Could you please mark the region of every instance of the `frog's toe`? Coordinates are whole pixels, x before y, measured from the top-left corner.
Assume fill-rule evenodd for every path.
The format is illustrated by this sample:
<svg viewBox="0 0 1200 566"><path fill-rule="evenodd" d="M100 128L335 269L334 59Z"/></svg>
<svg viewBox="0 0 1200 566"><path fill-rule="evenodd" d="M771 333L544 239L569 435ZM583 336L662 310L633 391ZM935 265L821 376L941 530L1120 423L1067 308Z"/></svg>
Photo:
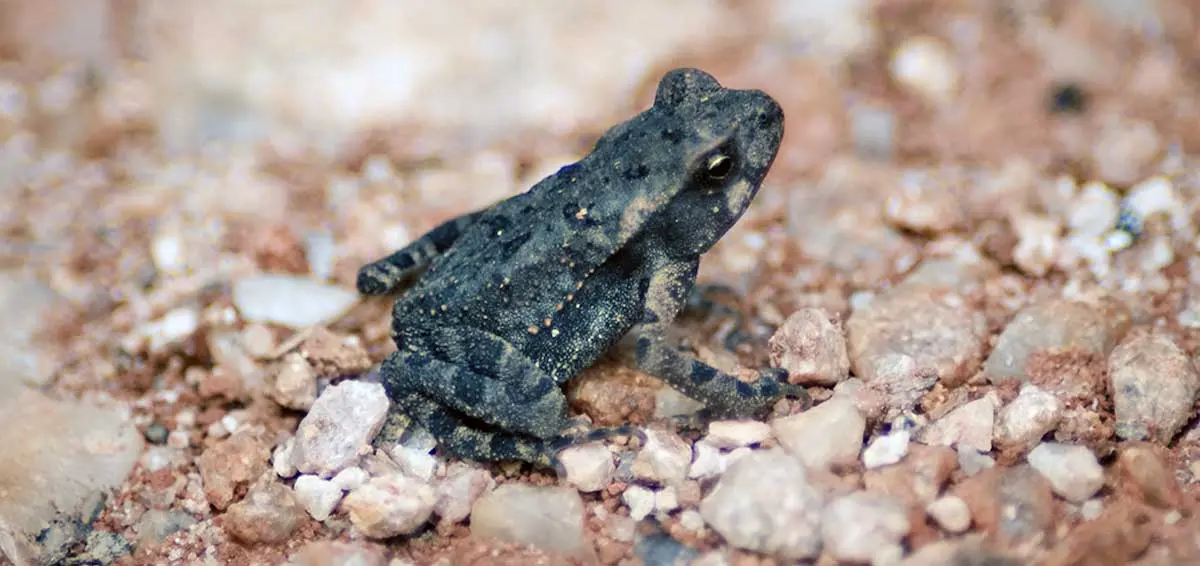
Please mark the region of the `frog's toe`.
<svg viewBox="0 0 1200 566"><path fill-rule="evenodd" d="M772 379L787 384L789 373L785 368L769 367L767 368L761 368L759 371L761 379Z"/></svg>
<svg viewBox="0 0 1200 566"><path fill-rule="evenodd" d="M802 409L806 409L810 408L812 404L812 400L806 388L800 385L787 383L783 383L783 387L784 397L798 400Z"/></svg>
<svg viewBox="0 0 1200 566"><path fill-rule="evenodd" d="M557 477L564 480L567 476L567 471L558 456L562 451L572 447L592 442L602 441L619 436L626 436L637 439L640 445L644 445L647 437L644 431L636 427L626 425L627 426L599 428L586 431L576 434L565 434L547 443L547 450L543 457L544 465L555 470Z"/></svg>
<svg viewBox="0 0 1200 566"><path fill-rule="evenodd" d="M556 452L577 445L606 440L616 437L625 436L636 438L640 444L644 444L647 438L645 433L639 428L633 426L623 425L625 426L597 428L579 433L560 436L553 444Z"/></svg>

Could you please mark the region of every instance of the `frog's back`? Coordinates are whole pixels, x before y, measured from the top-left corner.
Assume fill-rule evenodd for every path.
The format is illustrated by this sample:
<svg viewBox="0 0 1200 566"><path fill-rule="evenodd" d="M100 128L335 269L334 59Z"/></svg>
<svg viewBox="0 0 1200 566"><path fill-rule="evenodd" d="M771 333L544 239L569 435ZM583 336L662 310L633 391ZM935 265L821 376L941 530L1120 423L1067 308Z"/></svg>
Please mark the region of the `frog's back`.
<svg viewBox="0 0 1200 566"><path fill-rule="evenodd" d="M528 191L496 204L467 229L446 253L436 259L418 282L396 304L394 315L397 335L407 326L465 325L510 337L549 316L607 262L618 256L637 263L641 258L626 258L638 242L652 238L657 246L673 247L668 252L696 257L720 237L751 199L777 148L781 134L781 114L775 102L760 92L723 89L709 75L685 70L665 77L652 107L605 132L587 156L545 178ZM736 163L728 172L739 180L724 194L704 179L705 166ZM736 160L725 154L738 149Z"/></svg>

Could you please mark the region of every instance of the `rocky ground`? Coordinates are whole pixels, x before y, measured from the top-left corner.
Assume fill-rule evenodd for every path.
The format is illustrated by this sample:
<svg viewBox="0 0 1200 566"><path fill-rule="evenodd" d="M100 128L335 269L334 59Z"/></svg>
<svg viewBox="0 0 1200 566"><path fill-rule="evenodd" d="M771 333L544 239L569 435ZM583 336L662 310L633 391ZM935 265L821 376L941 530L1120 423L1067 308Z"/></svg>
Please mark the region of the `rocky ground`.
<svg viewBox="0 0 1200 566"><path fill-rule="evenodd" d="M450 8L417 1L311 3L287 13L258 0L63 2L0 1L0 414L0 553L14 564L878 564L1200 564L1200 427L1197 423L1200 334L1200 87L1200 9L1187 0L713 2L529 1L522 11L474 0ZM352 291L356 268L459 213L516 192L582 154L604 128L644 107L661 72L678 65L700 66L731 86L762 88L778 98L788 116L784 148L756 203L702 265L703 291L678 325L686 349L728 372L778 364L816 400L807 411L784 400L762 421L713 422L697 430L673 426L697 405L630 366L623 346L569 385L573 408L597 425L635 423L648 431L645 444L622 439L579 446L562 454L568 478L525 466L448 462L429 435L392 418L373 368L390 350L386 300L363 301Z"/></svg>

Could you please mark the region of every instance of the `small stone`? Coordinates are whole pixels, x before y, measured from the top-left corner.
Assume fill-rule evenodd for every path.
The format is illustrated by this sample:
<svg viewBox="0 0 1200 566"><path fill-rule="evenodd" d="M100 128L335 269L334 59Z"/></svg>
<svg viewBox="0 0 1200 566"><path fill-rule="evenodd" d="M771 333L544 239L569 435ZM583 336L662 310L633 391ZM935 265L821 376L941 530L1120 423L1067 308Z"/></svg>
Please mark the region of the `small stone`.
<svg viewBox="0 0 1200 566"><path fill-rule="evenodd" d="M644 445L632 464L632 472L636 478L666 485L676 485L686 479L692 458L692 448L681 438L672 432L648 428L645 432L647 437Z"/></svg>
<svg viewBox="0 0 1200 566"><path fill-rule="evenodd" d="M1080 299L1054 298L1036 302L1018 312L1001 333L992 352L984 365L984 370L992 384L1011 379L1030 381L1038 368L1030 362L1037 353L1070 352L1074 351L1099 356L1106 356L1128 329L1131 320L1129 310L1123 303L1108 297L1095 299ZM1052 393L1057 393L1044 383L1036 384ZM1076 385L1068 389L1083 389ZM1072 375L1071 379L1083 379Z"/></svg>
<svg viewBox="0 0 1200 566"><path fill-rule="evenodd" d="M273 398L281 405L288 408L300 410L307 410L311 408L317 397L318 386L316 373L306 359L298 353L293 352L286 355L282 360L274 379Z"/></svg>
<svg viewBox="0 0 1200 566"><path fill-rule="evenodd" d="M193 525L197 522L190 514L179 510L171 511L156 509L149 509L143 514L136 527L138 534L137 545L155 545L170 535Z"/></svg>
<svg viewBox="0 0 1200 566"><path fill-rule="evenodd" d="M834 397L804 412L776 419L772 423L772 427L781 446L811 469L827 469L833 466L848 466L855 463L862 448L866 422L851 400L844 397Z"/></svg>
<svg viewBox="0 0 1200 566"><path fill-rule="evenodd" d="M352 524L366 536L372 538L388 538L412 533L424 524L432 514L436 501L436 496L432 487L402 474L391 474L373 478L364 485L348 494L342 501L341 506L347 513Z"/></svg>
<svg viewBox="0 0 1200 566"><path fill-rule="evenodd" d="M889 558L898 558L902 555L901 540L908 534L911 527L907 509L897 500L889 496L860 491L834 499L825 507L820 528L825 548L833 557L843 561L879 563Z"/></svg>
<svg viewBox="0 0 1200 566"><path fill-rule="evenodd" d="M446 475L436 486L437 500L434 511L441 519L441 523L457 523L464 520L470 515L472 507L481 496L494 488L497 483L486 470L459 462L451 465Z"/></svg>
<svg viewBox="0 0 1200 566"><path fill-rule="evenodd" d="M1029 464L1049 481L1054 492L1073 503L1082 503L1097 493L1104 483L1104 471L1091 450L1084 446L1063 444L1051 442L1044 442L1031 450L1027 457Z"/></svg>
<svg viewBox="0 0 1200 566"><path fill-rule="evenodd" d="M1174 184L1169 178L1161 176L1155 176L1138 183L1130 188L1126 203L1132 213L1143 222L1158 215L1164 215L1171 220L1173 225L1187 219L1176 219L1180 215L1185 215L1186 205L1180 198Z"/></svg>
<svg viewBox="0 0 1200 566"><path fill-rule="evenodd" d="M957 408L918 432L917 438L920 442L931 445L967 447L985 453L992 449L992 442L996 401L990 394L970 402Z"/></svg>
<svg viewBox="0 0 1200 566"><path fill-rule="evenodd" d="M332 481L322 479L316 476L306 474L297 478L293 486L296 498L316 521L323 521L328 519L337 505L342 500L343 494L342 489Z"/></svg>
<svg viewBox="0 0 1200 566"><path fill-rule="evenodd" d="M716 477L724 473L728 463L718 448L702 441L693 444L694 458L689 468L687 477L693 479L708 479Z"/></svg>
<svg viewBox="0 0 1200 566"><path fill-rule="evenodd" d="M344 469L335 475L331 480L341 489L345 491L352 491L365 484L370 478L370 474L358 466L352 466Z"/></svg>
<svg viewBox="0 0 1200 566"><path fill-rule="evenodd" d="M880 160L889 160L894 153L896 124L897 120L894 111L890 108L870 104L866 102L859 102L849 107L850 129L856 155L865 159Z"/></svg>
<svg viewBox="0 0 1200 566"><path fill-rule="evenodd" d="M654 493L654 509L656 513L667 514L679 508L679 501L676 489L672 486L667 486Z"/></svg>
<svg viewBox="0 0 1200 566"><path fill-rule="evenodd" d="M867 469L871 469L894 464L900 462L907 453L910 440L910 431L902 430L888 435L880 436L874 439L863 452L862 457L864 465Z"/></svg>
<svg viewBox="0 0 1200 566"><path fill-rule="evenodd" d="M615 541L622 542L633 542L637 535L637 530L638 522L628 516L613 513L606 516L606 534ZM603 510L603 505L599 507Z"/></svg>
<svg viewBox="0 0 1200 566"><path fill-rule="evenodd" d="M169 276L178 276L186 273L187 267L184 239L177 229L172 227L158 230L151 241L150 250L150 255L156 269Z"/></svg>
<svg viewBox="0 0 1200 566"><path fill-rule="evenodd" d="M801 560L815 558L821 550L820 524L824 500L823 494L809 483L807 470L796 458L778 449L753 451L732 464L713 490L700 504L700 511L706 523L735 547L777 556L787 560Z"/></svg>
<svg viewBox="0 0 1200 566"><path fill-rule="evenodd" d="M574 486L581 492L596 492L604 489L612 483L616 468L612 454L604 443L598 442L594 442L572 446L562 451L558 456L559 460L567 472L567 482Z"/></svg>
<svg viewBox="0 0 1200 566"><path fill-rule="evenodd" d="M154 423L149 425L144 433L146 440L154 444L160 445L165 443L169 432L166 427L159 423Z"/></svg>
<svg viewBox="0 0 1200 566"><path fill-rule="evenodd" d="M693 533L699 533L706 527L703 517L700 512L694 509L686 509L679 514L679 524L685 529Z"/></svg>
<svg viewBox="0 0 1200 566"><path fill-rule="evenodd" d="M132 550L132 546L121 534L103 530L94 530L87 535L85 548L82 555L71 557L79 563L106 565L114 563L120 559L129 555Z"/></svg>
<svg viewBox="0 0 1200 566"><path fill-rule="evenodd" d="M1022 563L1014 557L995 549L989 544L984 544L981 537L967 536L950 540L940 540L923 546L895 565L898 566L961 566L970 565L1015 566Z"/></svg>
<svg viewBox="0 0 1200 566"><path fill-rule="evenodd" d="M1170 557L1171 552L1165 552L1154 558L1154 553L1145 552L1153 541L1161 536L1168 540L1176 538L1166 532L1169 512L1160 523L1146 508L1137 503L1122 499L1116 500L1094 520L1081 523L1070 531L1052 550L1047 557L1054 564L1088 565L1095 564L1136 564L1149 563L1172 564L1191 564L1196 562L1194 550ZM1187 532L1191 535L1197 530L1193 528ZM1165 545L1183 548L1170 543ZM1143 557L1151 560L1138 560Z"/></svg>
<svg viewBox="0 0 1200 566"><path fill-rule="evenodd" d="M1116 192L1102 182L1094 181L1083 185L1072 206L1068 213L1068 227L1075 234L1096 237L1101 237L1112 229L1116 224L1120 207L1120 199Z"/></svg>
<svg viewBox="0 0 1200 566"><path fill-rule="evenodd" d="M539 487L516 483L508 483L500 486L476 502L471 513L471 530L474 535L525 544L530 544L546 550L573 555L585 550L584 528L584 504L579 494L575 489L567 487Z"/></svg>
<svg viewBox="0 0 1200 566"><path fill-rule="evenodd" d="M622 494L622 500L630 510L630 517L636 521L640 521L654 511L655 507L655 492L648 488L635 484L627 487Z"/></svg>
<svg viewBox="0 0 1200 566"><path fill-rule="evenodd" d="M981 531L997 537L1002 544L1014 544L1022 541L1039 540L1047 536L1055 516L1054 498L1049 482L1040 474L1027 465L1018 465L1011 467L998 467L986 469L954 486L951 494L960 498L968 505L975 526Z"/></svg>
<svg viewBox="0 0 1200 566"><path fill-rule="evenodd" d="M1081 518L1088 521L1095 520L1101 516L1104 510L1104 503L1098 498L1096 499L1091 499L1083 503L1080 507L1079 513Z"/></svg>
<svg viewBox="0 0 1200 566"><path fill-rule="evenodd" d="M274 472L281 478L287 479L295 476L298 472L293 462L293 458L292 454L295 442L294 437L288 439L276 447L272 454L272 467Z"/></svg>
<svg viewBox="0 0 1200 566"><path fill-rule="evenodd" d="M359 301L358 294L352 290L322 283L307 277L278 274L263 274L239 279L233 284L232 297L234 305L246 321L276 324L296 329L300 329L333 321Z"/></svg>
<svg viewBox="0 0 1200 566"><path fill-rule="evenodd" d="M1191 359L1165 331L1139 329L1129 333L1123 342L1114 349L1108 361L1109 375L1116 419L1116 433L1120 438L1128 440L1152 440L1166 445L1193 415L1193 407L1200 389L1200 375Z"/></svg>
<svg viewBox="0 0 1200 566"><path fill-rule="evenodd" d="M386 417L390 402L381 384L349 380L326 388L300 423L296 433L292 461L301 473L312 473L324 478L330 477L345 468L355 463L361 455L370 451L370 443L381 428Z"/></svg>
<svg viewBox="0 0 1200 566"><path fill-rule="evenodd" d="M1137 181L1151 165L1161 152L1162 146L1161 138L1153 124L1143 121L1127 119L1117 116L1108 116L1102 123L1099 134L1092 148L1092 159L1096 176L1109 183L1116 185L1130 185Z"/></svg>
<svg viewBox="0 0 1200 566"><path fill-rule="evenodd" d="M832 386L848 377L850 365L844 336L840 321L822 308L803 308L789 316L769 341L771 365L787 369L790 383Z"/></svg>
<svg viewBox="0 0 1200 566"><path fill-rule="evenodd" d="M237 491L251 484L267 469L267 462L270 456L269 448L258 438L250 434L240 434L212 445L197 458L197 466L203 481L204 493L209 503L218 510L224 510L233 502Z"/></svg>
<svg viewBox="0 0 1200 566"><path fill-rule="evenodd" d="M674 417L692 415L704 408L703 404L670 387L661 387L654 392L654 419L669 419Z"/></svg>
<svg viewBox="0 0 1200 566"><path fill-rule="evenodd" d="M241 334L241 342L244 347L247 354L256 359L262 360L268 358L278 346L278 343L273 332L268 325L260 323L251 323L246 325Z"/></svg>
<svg viewBox="0 0 1200 566"><path fill-rule="evenodd" d="M960 78L954 59L947 46L937 39L929 36L917 36L904 40L892 53L889 64L889 71L898 84L922 97L928 102L939 105L949 103L957 93Z"/></svg>
<svg viewBox="0 0 1200 566"><path fill-rule="evenodd" d="M253 490L242 500L230 506L224 515L223 526L228 533L242 542L253 544L262 543L269 544L277 544L283 542L289 538L300 522L302 510L300 504L295 499L291 490L281 484L272 482Z"/></svg>
<svg viewBox="0 0 1200 566"><path fill-rule="evenodd" d="M941 528L952 534L960 534L964 532L970 527L971 519L970 510L967 505L962 499L952 495L948 495L937 499L927 505L925 509L929 516L935 520Z"/></svg>
<svg viewBox="0 0 1200 566"><path fill-rule="evenodd" d="M190 337L198 330L200 323L200 315L194 308L186 307L179 307L169 311L160 319L143 326L139 332L149 340L148 348L152 352L161 352L170 347L177 346Z"/></svg>
<svg viewBox="0 0 1200 566"><path fill-rule="evenodd" d="M1037 277L1045 276L1055 264L1062 247L1062 227L1058 219L1027 212L1012 213L1011 224L1017 239L1012 255L1015 265L1024 273Z"/></svg>
<svg viewBox="0 0 1200 566"><path fill-rule="evenodd" d="M656 409L656 393L665 390L673 390L647 374L623 367L592 367L584 370L573 381L573 385L565 390L571 406L590 416L595 424L601 426L618 426L636 419L649 420Z"/></svg>
<svg viewBox="0 0 1200 566"><path fill-rule="evenodd" d="M334 267L338 252L337 243L333 234L326 230L321 231L309 231L304 235L305 255L310 266L310 272L319 280L329 280Z"/></svg>
<svg viewBox="0 0 1200 566"><path fill-rule="evenodd" d="M325 378L334 378L361 374L368 370L373 364L368 352L357 337L338 335L323 327L316 327L311 331L309 336L300 347L299 352L311 365L318 376Z"/></svg>
<svg viewBox="0 0 1200 566"><path fill-rule="evenodd" d="M982 453L970 447L964 446L958 446L956 449L957 460L959 469L968 477L973 476L984 470L989 469L995 466L995 459L986 453Z"/></svg>
<svg viewBox="0 0 1200 566"><path fill-rule="evenodd" d="M931 236L955 230L965 225L966 220L966 211L959 190L938 175L933 175L918 171L905 171L886 197L883 209L887 221L895 226L911 231Z"/></svg>
<svg viewBox="0 0 1200 566"><path fill-rule="evenodd" d="M188 449L191 445L190 434L186 431L180 430L172 431L168 434L167 445L172 448L179 449Z"/></svg>
<svg viewBox="0 0 1200 566"><path fill-rule="evenodd" d="M23 382L37 387L47 385L61 361L35 337L47 315L67 305L67 300L51 288L34 277L13 271L0 270L0 312L5 313L4 323L0 325L0 386L13 382Z"/></svg>
<svg viewBox="0 0 1200 566"><path fill-rule="evenodd" d="M349 543L336 541L315 541L307 544L289 558L288 566L388 566L389 563L385 556L384 549L377 546L367 546L360 542ZM405 562L398 559L391 562L391 566L405 566Z"/></svg>
<svg viewBox="0 0 1200 566"><path fill-rule="evenodd" d="M1167 464L1159 446L1145 442L1130 442L1121 447L1116 464L1118 476L1122 481L1120 485L1129 490L1146 503L1162 509L1179 508L1183 506L1183 494L1174 471ZM1199 459L1192 464L1200 464Z"/></svg>
<svg viewBox="0 0 1200 566"><path fill-rule="evenodd" d="M770 425L759 421L749 420L723 420L710 422L704 441L722 450L731 450L739 447L757 445L772 437L772 430Z"/></svg>
<svg viewBox="0 0 1200 566"><path fill-rule="evenodd" d="M243 373L228 365L218 365L200 382L197 392L203 399L218 399L228 401L237 401L243 399L247 391L245 377Z"/></svg>
<svg viewBox="0 0 1200 566"><path fill-rule="evenodd" d="M982 313L957 292L942 286L902 285L880 295L867 307L854 309L846 323L849 357L854 373L867 383L888 392L888 406L895 413L911 409L926 390L938 381L949 387L960 385L976 372L983 357L985 329L985 320Z"/></svg>
<svg viewBox="0 0 1200 566"><path fill-rule="evenodd" d="M427 449L413 448L399 443L388 452L406 475L427 483L433 479L437 469L438 461Z"/></svg>
<svg viewBox="0 0 1200 566"><path fill-rule="evenodd" d="M997 419L994 440L997 445L1005 449L1011 449L1023 452L1038 442L1047 434L1055 429L1062 418L1062 403L1053 395L1031 384L1024 384L1021 388L1016 398L1000 410Z"/></svg>
<svg viewBox="0 0 1200 566"><path fill-rule="evenodd" d="M207 436L212 439L220 439L228 437L231 432L221 419L210 424L206 429Z"/></svg>

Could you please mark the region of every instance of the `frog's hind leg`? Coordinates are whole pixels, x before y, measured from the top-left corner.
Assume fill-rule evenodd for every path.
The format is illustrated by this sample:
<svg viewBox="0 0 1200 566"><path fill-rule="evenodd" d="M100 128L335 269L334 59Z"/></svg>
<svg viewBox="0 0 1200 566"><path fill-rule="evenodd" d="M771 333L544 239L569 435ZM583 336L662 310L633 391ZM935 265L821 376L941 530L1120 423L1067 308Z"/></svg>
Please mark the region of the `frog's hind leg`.
<svg viewBox="0 0 1200 566"><path fill-rule="evenodd" d="M465 459L485 462L514 460L552 468L559 466L555 456L556 451L551 440L522 437L514 434L485 430L473 425L452 410L415 391L396 399L401 410L426 427L438 441L440 449L446 454Z"/></svg>
<svg viewBox="0 0 1200 566"><path fill-rule="evenodd" d="M380 371L383 383L393 397L414 391L465 416L501 430L536 438L548 439L557 435L569 425L565 394L551 377L510 346L499 340L465 340L460 337L461 342L440 343L439 348L449 350L434 353L416 352L397 353ZM461 332L474 334L469 329Z"/></svg>
<svg viewBox="0 0 1200 566"><path fill-rule="evenodd" d="M416 392L411 392L396 401L399 408L424 426L438 440L440 449L444 454L454 457L482 462L517 461L552 469L560 479L568 475L557 455L561 450L577 444L608 439L617 436L633 436L644 444L645 436L640 430L629 427L617 427L596 429L577 435L562 435L548 439L540 439L516 434L485 430L474 425L452 410Z"/></svg>
<svg viewBox="0 0 1200 566"><path fill-rule="evenodd" d="M404 280L417 271L424 268L436 257L443 253L453 245L467 228L475 222L487 209L483 209L454 218L434 228L410 244L386 257L363 266L358 273L356 284L359 293L366 295L385 295L394 292Z"/></svg>

